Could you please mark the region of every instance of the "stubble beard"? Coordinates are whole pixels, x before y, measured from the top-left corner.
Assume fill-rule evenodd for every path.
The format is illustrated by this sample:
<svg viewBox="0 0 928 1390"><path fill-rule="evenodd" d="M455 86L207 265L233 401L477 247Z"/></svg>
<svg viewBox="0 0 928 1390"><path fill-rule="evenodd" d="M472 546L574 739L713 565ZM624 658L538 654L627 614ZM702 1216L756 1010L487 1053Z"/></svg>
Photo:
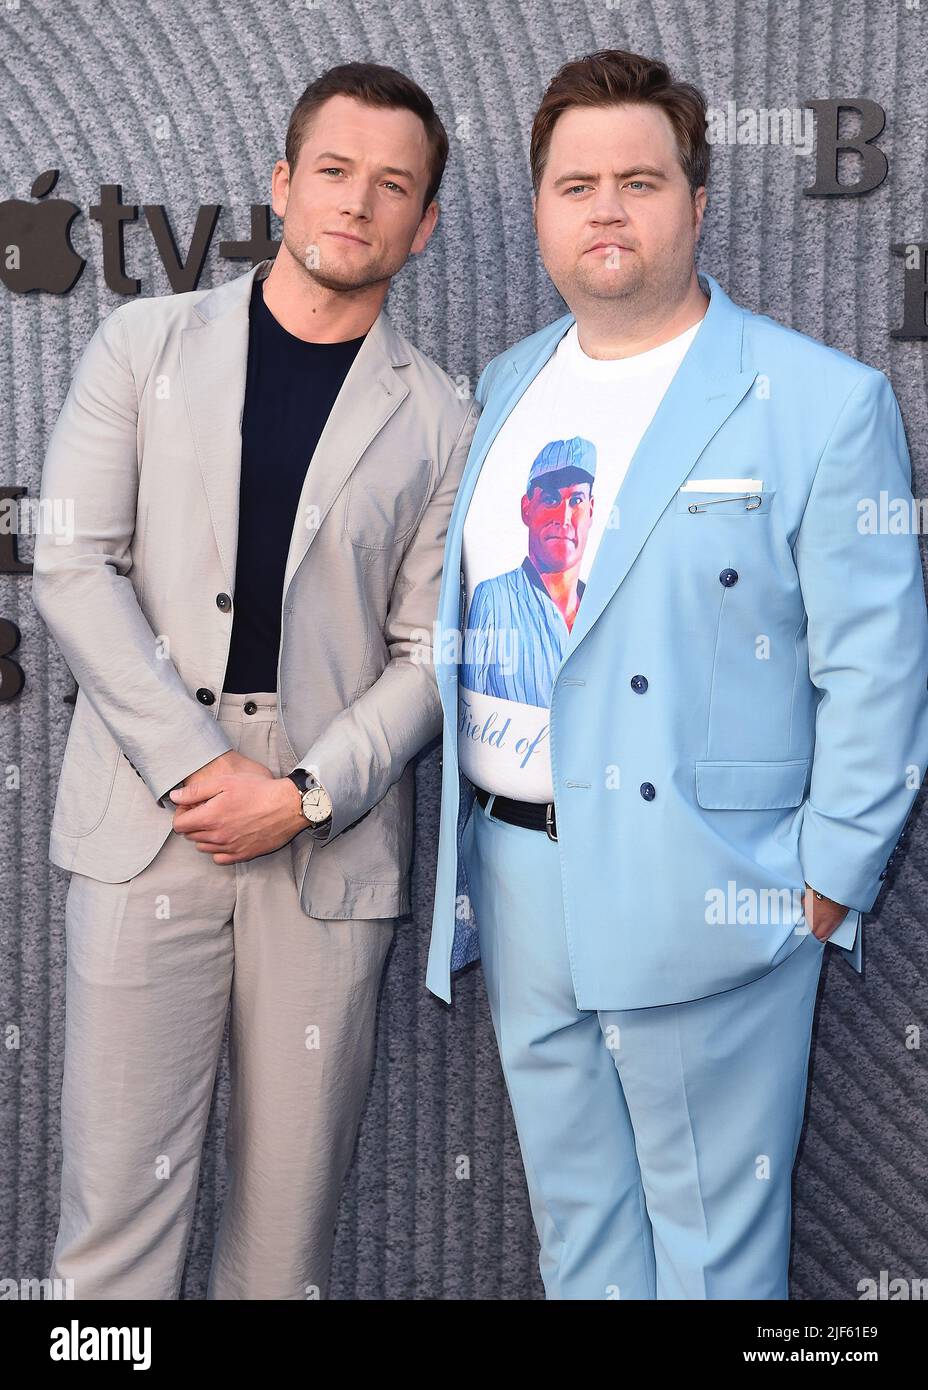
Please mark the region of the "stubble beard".
<svg viewBox="0 0 928 1390"><path fill-rule="evenodd" d="M574 288L588 298L604 301L621 301L643 296L647 298L649 281L646 268L639 264L631 264L631 256L626 252L624 265L621 252L619 262L614 270L598 267L594 273L593 268L584 266L582 258L575 266L572 277Z"/></svg>
<svg viewBox="0 0 928 1390"><path fill-rule="evenodd" d="M369 262L355 273L342 273L325 264L323 245L296 236L285 225L283 231L283 241L294 260L311 279L319 286L332 291L347 293L358 291L390 280L405 264L405 257L392 266L383 258ZM313 264L312 254L315 250L320 264Z"/></svg>

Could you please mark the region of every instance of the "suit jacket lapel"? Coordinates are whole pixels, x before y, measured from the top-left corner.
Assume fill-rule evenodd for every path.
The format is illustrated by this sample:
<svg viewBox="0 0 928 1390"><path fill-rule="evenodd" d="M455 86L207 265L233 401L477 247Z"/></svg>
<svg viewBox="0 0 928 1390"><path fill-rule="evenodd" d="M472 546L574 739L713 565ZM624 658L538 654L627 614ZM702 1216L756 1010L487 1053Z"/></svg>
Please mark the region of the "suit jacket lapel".
<svg viewBox="0 0 928 1390"><path fill-rule="evenodd" d="M705 315L631 461L617 500L619 525L605 530L593 563L565 655L564 662L594 624L622 582L660 516L698 460L699 454L745 395L757 376L756 368L742 368L743 313L712 276L700 272L699 279L711 299ZM508 376L496 385L481 416L450 524L440 608L442 633L457 628L462 531L468 505L487 454L499 430L575 320L569 313L523 343L508 362ZM458 673L443 662L438 669L447 682Z"/></svg>
<svg viewBox="0 0 928 1390"><path fill-rule="evenodd" d="M445 642L444 634L459 630L459 599L463 524L480 472L496 436L522 396L555 350L558 342L574 321L572 315L566 315L532 337L503 369L505 374L495 387L479 418L449 523L439 603L439 641ZM456 679L458 669L440 656L437 671L439 684Z"/></svg>
<svg viewBox="0 0 928 1390"><path fill-rule="evenodd" d="M199 322L184 330L181 336L181 368L188 416L207 499L212 526L230 595L234 588L238 532L239 489L241 457L241 421L246 383L250 293L255 276L270 269L271 261L264 261L249 272L212 290L194 307Z"/></svg>
<svg viewBox="0 0 928 1390"><path fill-rule="evenodd" d="M363 453L409 393L409 386L394 368L410 363L410 353L400 335L394 330L385 313L381 310L357 353L331 410L308 467L297 508L284 579L284 596L320 525Z"/></svg>
<svg viewBox="0 0 928 1390"><path fill-rule="evenodd" d="M264 279L274 262L266 259L247 273L217 287L198 302L195 311L200 322L184 331L181 338L181 369L189 419L209 507L210 517L229 592L234 592L237 551L242 438L241 429L247 373L250 296L255 278ZM408 393L408 387L395 368L410 362L409 350L382 310L367 334L343 383L308 466L293 526L284 580L284 596L324 517L364 451Z"/></svg>
<svg viewBox="0 0 928 1390"><path fill-rule="evenodd" d="M616 524L606 528L595 556L564 657L565 661L596 622L626 576L655 524L698 460L699 455L751 387L758 373L755 367L742 368L743 314L711 276L699 276L711 289L711 304L634 454L616 500Z"/></svg>

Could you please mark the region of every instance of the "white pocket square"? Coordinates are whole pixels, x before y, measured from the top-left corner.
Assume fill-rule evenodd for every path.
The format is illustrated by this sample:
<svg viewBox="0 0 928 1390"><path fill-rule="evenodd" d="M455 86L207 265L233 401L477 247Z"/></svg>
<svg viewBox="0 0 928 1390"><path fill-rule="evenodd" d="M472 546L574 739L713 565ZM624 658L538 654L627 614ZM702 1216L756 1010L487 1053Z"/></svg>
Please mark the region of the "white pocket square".
<svg viewBox="0 0 928 1390"><path fill-rule="evenodd" d="M689 480L680 488L681 492L699 491L704 492L753 491L757 492L762 491L763 485L762 480L751 478L700 479Z"/></svg>

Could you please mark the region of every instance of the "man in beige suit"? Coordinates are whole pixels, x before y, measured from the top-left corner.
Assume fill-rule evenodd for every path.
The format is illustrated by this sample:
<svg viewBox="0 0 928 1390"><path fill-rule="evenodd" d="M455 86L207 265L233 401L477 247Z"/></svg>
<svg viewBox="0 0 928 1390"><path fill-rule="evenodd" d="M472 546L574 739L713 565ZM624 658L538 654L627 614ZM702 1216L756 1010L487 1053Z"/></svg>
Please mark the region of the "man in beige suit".
<svg viewBox="0 0 928 1390"><path fill-rule="evenodd" d="M37 538L33 597L79 685L52 821L50 859L71 872L65 917L68 954L61 1217L51 1272L80 1299L178 1298L224 1021L230 999L232 1093L227 1148L229 1183L209 1277L209 1298L298 1299L326 1296L336 1208L370 1076L378 987L396 916L409 911L414 755L440 730L441 714L430 649L446 527L479 410L389 323L383 308L392 275L425 246L434 228L448 138L425 93L392 68L348 63L308 86L291 116L285 155L273 169L273 208L285 220L278 257L215 289L128 302L105 318L82 357L47 450L41 495L74 505L72 538Z"/></svg>

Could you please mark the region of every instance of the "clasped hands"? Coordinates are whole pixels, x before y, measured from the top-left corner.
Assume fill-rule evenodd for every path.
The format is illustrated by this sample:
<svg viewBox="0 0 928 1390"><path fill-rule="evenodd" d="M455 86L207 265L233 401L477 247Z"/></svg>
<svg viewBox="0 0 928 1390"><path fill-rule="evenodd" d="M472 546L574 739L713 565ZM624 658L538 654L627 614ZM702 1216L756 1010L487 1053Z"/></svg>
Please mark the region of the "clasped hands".
<svg viewBox="0 0 928 1390"><path fill-rule="evenodd" d="M183 786L169 792L176 807L172 828L190 840L200 852L212 854L215 863L226 865L251 859L282 847L310 825L302 813L302 798L299 788L288 777L276 777L265 765L230 749L185 778Z"/></svg>

